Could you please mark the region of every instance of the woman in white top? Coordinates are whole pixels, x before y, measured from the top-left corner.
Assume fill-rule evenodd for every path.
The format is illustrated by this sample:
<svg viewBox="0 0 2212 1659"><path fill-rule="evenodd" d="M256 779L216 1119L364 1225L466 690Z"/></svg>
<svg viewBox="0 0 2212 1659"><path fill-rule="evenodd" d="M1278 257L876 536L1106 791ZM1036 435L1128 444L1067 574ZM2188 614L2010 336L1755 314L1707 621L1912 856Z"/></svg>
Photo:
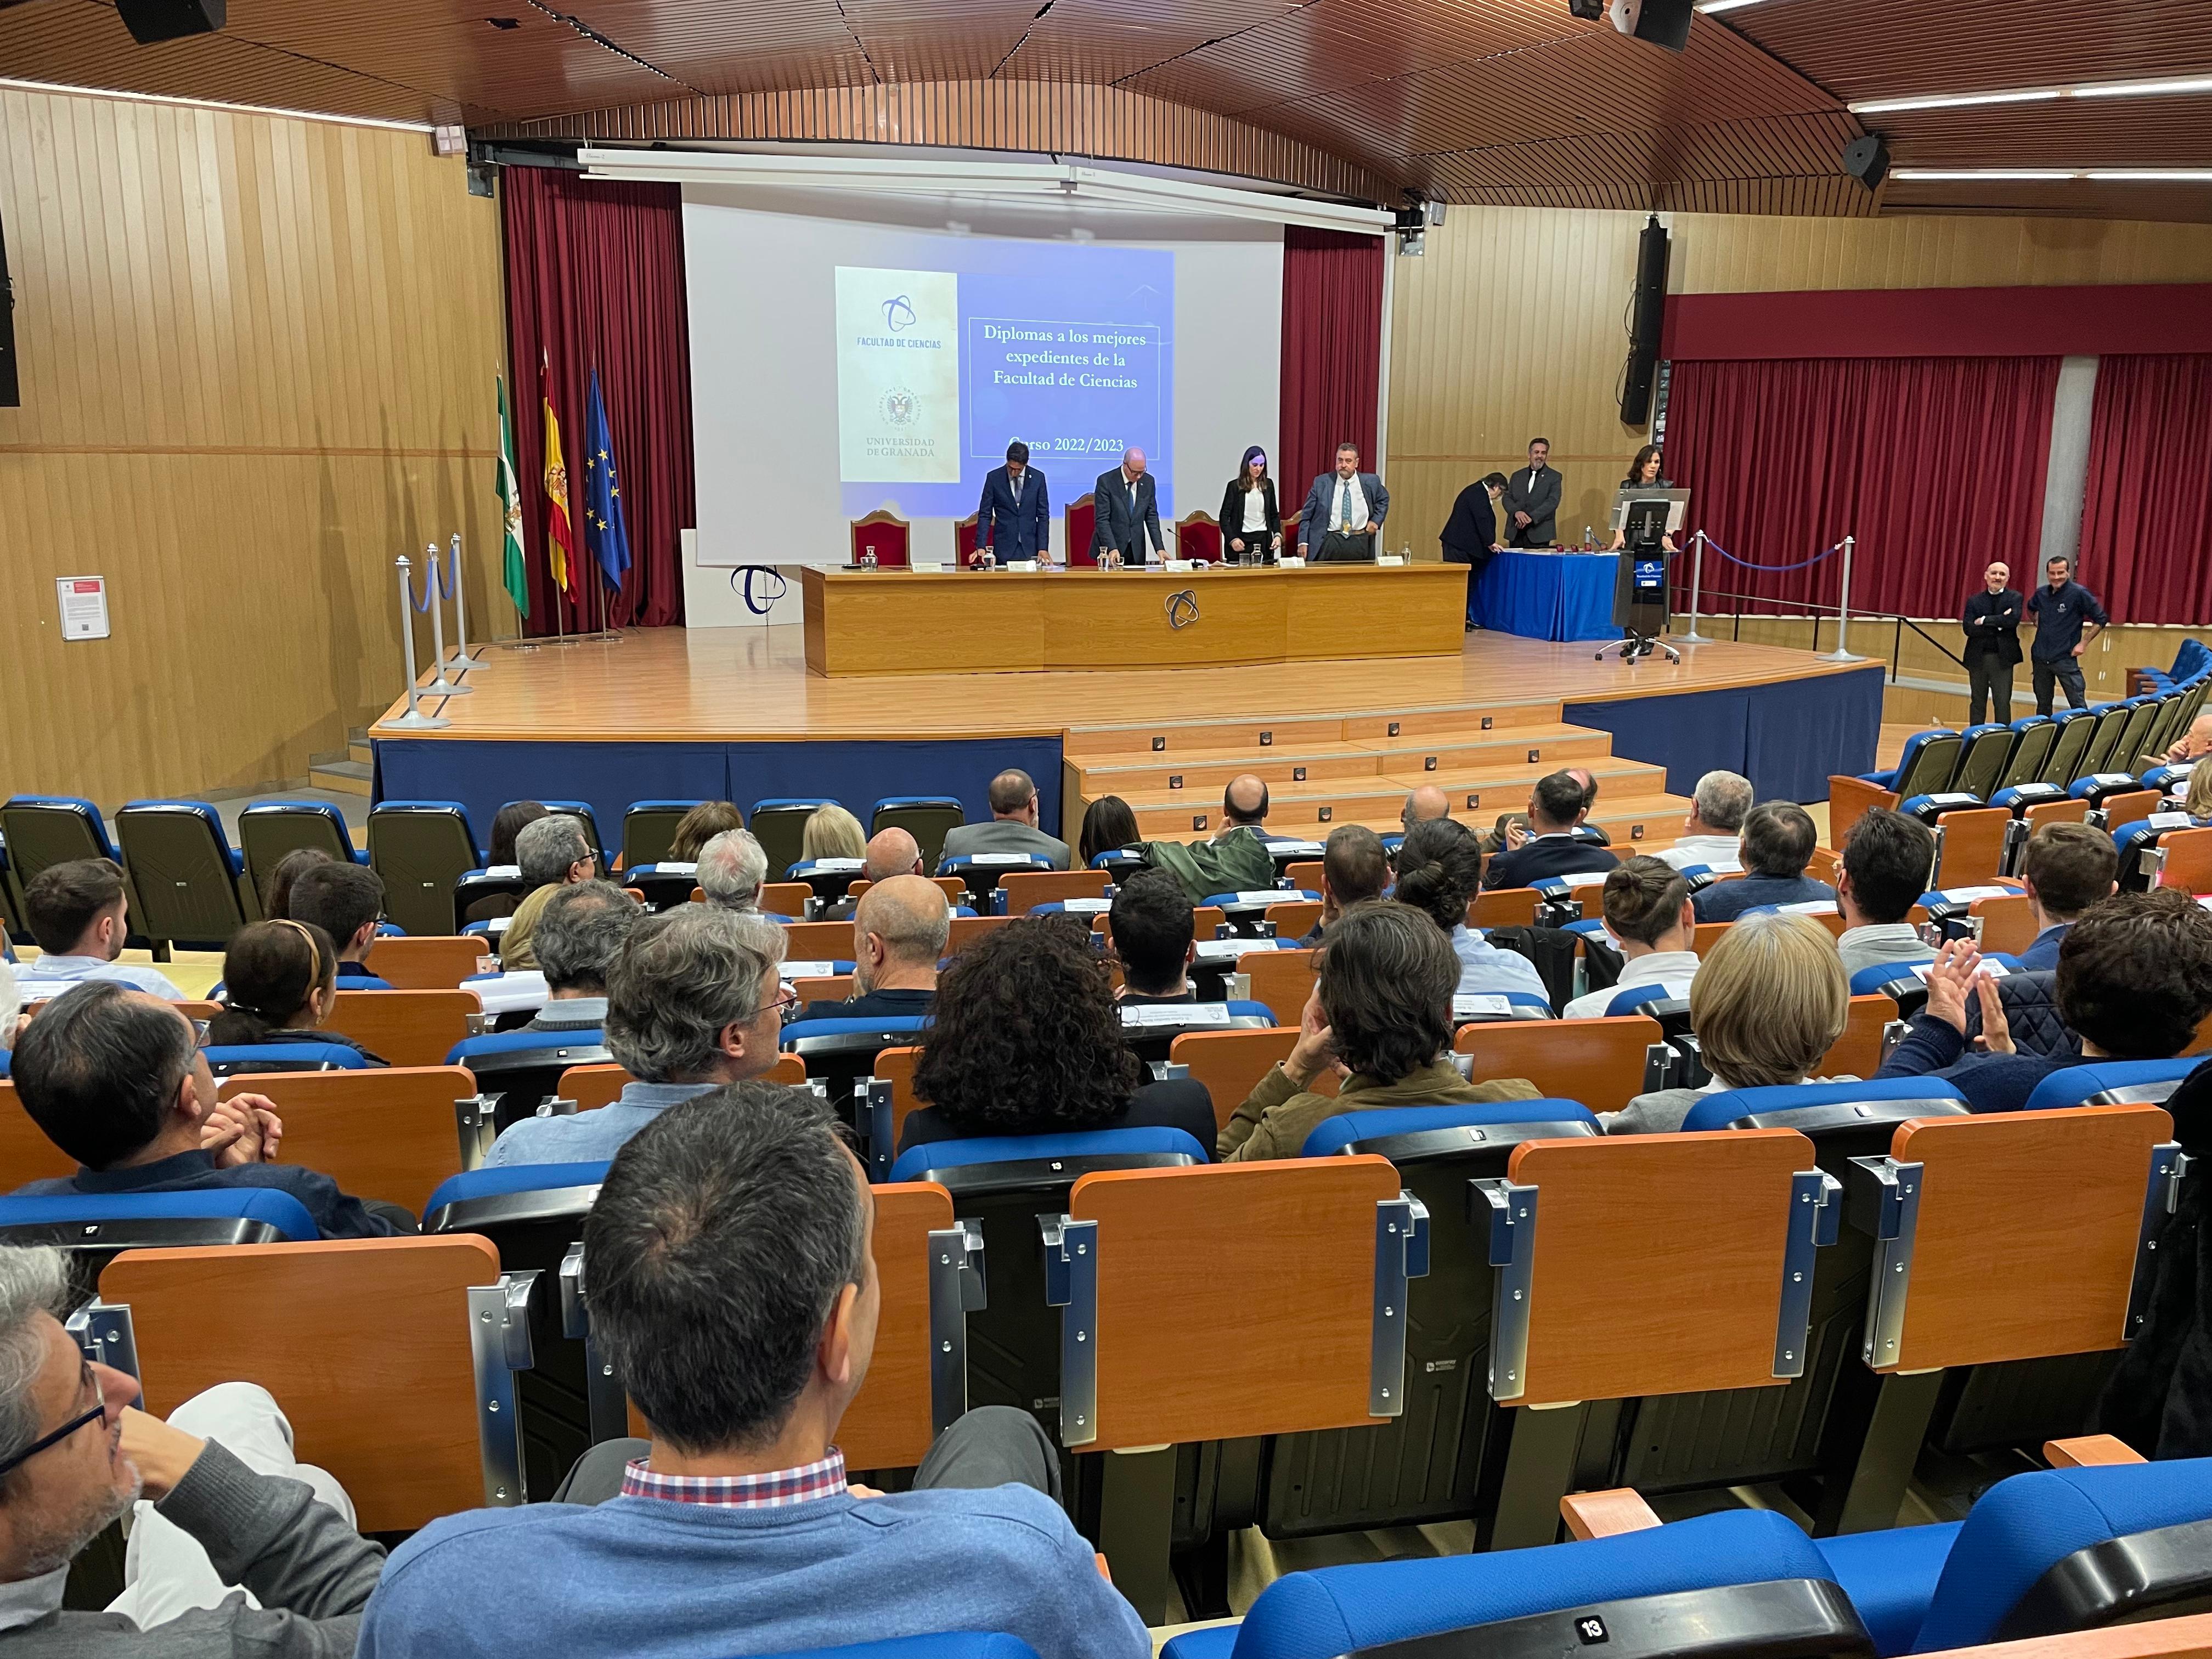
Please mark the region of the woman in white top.
<svg viewBox="0 0 2212 1659"><path fill-rule="evenodd" d="M1245 452L1238 476L1226 487L1219 518L1225 558L1237 562L1257 562L1266 556L1279 554L1282 543L1281 526L1274 484L1267 471L1265 451L1255 445Z"/></svg>

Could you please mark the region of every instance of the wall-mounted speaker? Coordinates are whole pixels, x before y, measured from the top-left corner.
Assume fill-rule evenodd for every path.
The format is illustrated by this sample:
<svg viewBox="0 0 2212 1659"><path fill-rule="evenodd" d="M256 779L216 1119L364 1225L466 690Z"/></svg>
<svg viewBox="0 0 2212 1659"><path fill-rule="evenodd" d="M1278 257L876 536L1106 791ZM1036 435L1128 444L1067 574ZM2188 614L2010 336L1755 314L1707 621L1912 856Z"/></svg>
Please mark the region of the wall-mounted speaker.
<svg viewBox="0 0 2212 1659"><path fill-rule="evenodd" d="M1844 147L1840 157L1842 170L1871 191L1878 187L1885 178L1889 167L1890 158L1885 142L1878 135L1868 134L1850 142Z"/></svg>
<svg viewBox="0 0 2212 1659"><path fill-rule="evenodd" d="M1692 22L1692 0L1612 0L1608 14L1614 27L1621 33L1679 53L1686 49Z"/></svg>
<svg viewBox="0 0 2212 1659"><path fill-rule="evenodd" d="M216 32L223 27L227 20L227 0L117 0L117 9L134 40L142 46Z"/></svg>
<svg viewBox="0 0 2212 1659"><path fill-rule="evenodd" d="M1630 347L1620 399L1620 416L1624 425L1642 426L1649 418L1652 388L1662 333L1669 245L1668 234L1656 216L1651 216L1639 238L1638 268L1631 313Z"/></svg>

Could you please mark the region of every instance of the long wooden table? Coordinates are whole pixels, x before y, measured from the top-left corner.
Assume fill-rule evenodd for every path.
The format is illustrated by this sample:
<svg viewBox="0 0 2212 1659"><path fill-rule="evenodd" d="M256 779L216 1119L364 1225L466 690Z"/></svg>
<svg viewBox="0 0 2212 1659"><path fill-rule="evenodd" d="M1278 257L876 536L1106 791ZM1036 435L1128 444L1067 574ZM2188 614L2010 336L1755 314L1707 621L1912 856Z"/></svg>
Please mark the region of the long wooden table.
<svg viewBox="0 0 2212 1659"><path fill-rule="evenodd" d="M1107 571L969 572L853 571L807 568L803 573L805 662L811 674L831 676L1209 666L1416 655L1458 656L1463 648L1467 566L1419 562L1400 568L1343 564L1293 568Z"/></svg>

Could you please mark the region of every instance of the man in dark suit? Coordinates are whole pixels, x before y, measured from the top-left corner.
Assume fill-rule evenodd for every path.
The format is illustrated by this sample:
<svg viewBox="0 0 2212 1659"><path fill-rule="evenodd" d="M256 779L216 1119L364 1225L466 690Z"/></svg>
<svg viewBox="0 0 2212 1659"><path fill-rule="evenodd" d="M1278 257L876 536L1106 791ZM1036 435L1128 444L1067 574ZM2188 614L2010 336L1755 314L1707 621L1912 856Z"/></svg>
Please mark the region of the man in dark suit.
<svg viewBox="0 0 2212 1659"><path fill-rule="evenodd" d="M1993 702L1995 721L2008 725L2013 671L2021 659L2018 630L2024 596L2008 587L2009 568L2002 562L1991 562L1984 573L1984 589L1968 599L1961 618L1966 637L1964 661L1969 674L1971 694L1970 725L1982 725Z"/></svg>
<svg viewBox="0 0 2212 1659"><path fill-rule="evenodd" d="M1018 440L1008 446L1006 465L986 474L978 510L976 550L979 556L988 552L997 563L1049 558L1049 514L1046 476L1028 465L1029 448Z"/></svg>
<svg viewBox="0 0 2212 1659"><path fill-rule="evenodd" d="M1528 465L1513 473L1506 483L1503 505L1507 522L1509 545L1517 548L1549 547L1555 541L1555 516L1561 500L1561 476L1548 467L1549 440L1537 437L1528 445Z"/></svg>
<svg viewBox="0 0 2212 1659"><path fill-rule="evenodd" d="M1523 888L1541 878L1611 869L1620 861L1611 850L1577 837L1573 830L1588 802L1584 785L1569 773L1559 770L1539 779L1528 805L1529 837L1516 848L1497 854L1489 859L1482 880L1485 889Z"/></svg>
<svg viewBox="0 0 2212 1659"><path fill-rule="evenodd" d="M1389 496L1377 474L1359 471L1359 449L1348 441L1337 447L1335 471L1318 476L1310 488L1298 521L1298 554L1316 562L1373 561L1380 546L1381 526L1389 509Z"/></svg>
<svg viewBox="0 0 2212 1659"><path fill-rule="evenodd" d="M1155 483L1147 472L1144 452L1133 447L1126 451L1121 466L1100 476L1094 487L1095 542L1099 563L1105 568L1147 563L1146 537L1152 551L1165 558L1165 549L1157 507Z"/></svg>
<svg viewBox="0 0 2212 1659"><path fill-rule="evenodd" d="M1466 487L1458 496L1440 538L1443 560L1469 566L1467 598L1467 631L1476 630L1476 592L1482 574L1494 555L1502 550L1495 508L1508 483L1503 474L1492 472Z"/></svg>

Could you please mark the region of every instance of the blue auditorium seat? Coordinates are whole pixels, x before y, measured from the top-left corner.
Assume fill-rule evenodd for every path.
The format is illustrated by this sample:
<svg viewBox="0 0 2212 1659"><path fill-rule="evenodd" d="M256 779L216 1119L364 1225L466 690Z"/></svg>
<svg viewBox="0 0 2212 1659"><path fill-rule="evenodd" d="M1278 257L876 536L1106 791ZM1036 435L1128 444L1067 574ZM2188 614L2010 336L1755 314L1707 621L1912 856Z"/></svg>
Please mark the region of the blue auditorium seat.
<svg viewBox="0 0 2212 1659"><path fill-rule="evenodd" d="M1208 1151L1186 1132L1167 1127L1137 1127L1049 1134L979 1137L927 1143L913 1146L894 1162L888 1177L892 1183L921 1179L925 1172L994 1164L1128 1156L1161 1160L1182 1157L1196 1164L1210 1162Z"/></svg>
<svg viewBox="0 0 2212 1659"><path fill-rule="evenodd" d="M440 1213L457 1205L526 1193L565 1192L602 1184L611 1164L611 1159L569 1164L517 1164L482 1168L448 1177L434 1190L423 1209L425 1231L446 1231L434 1223Z"/></svg>
<svg viewBox="0 0 2212 1659"><path fill-rule="evenodd" d="M1915 733L1905 741L1896 768L1860 775L1861 781L1903 794L1899 787L1899 780L1913 780L1916 770L1921 768L1923 750L1946 740L1954 751L1962 743L1962 732L1952 728L1932 728ZM1923 784L1912 793L1920 793L1948 782L1948 770L1940 782Z"/></svg>
<svg viewBox="0 0 2212 1659"><path fill-rule="evenodd" d="M1500 1125L1577 1122L1597 1131L1597 1118L1579 1103L1554 1097L1493 1103L1400 1107L1347 1111L1317 1123L1300 1148L1301 1158L1335 1156L1354 1143L1384 1138Z"/></svg>
<svg viewBox="0 0 2212 1659"><path fill-rule="evenodd" d="M1740 1119L1784 1112L1796 1112L1837 1105L1887 1102L1956 1103L1960 1111L1965 1109L1965 1097L1954 1085L1937 1078L1913 1077L1853 1082L1817 1083L1726 1090L1707 1095L1692 1107L1682 1124L1683 1133L1722 1131Z"/></svg>
<svg viewBox="0 0 2212 1659"><path fill-rule="evenodd" d="M1913 976L1911 970L1917 967L1926 967L1936 959L1932 948L1925 957L1874 963L1851 974L1849 987L1850 994L1854 996L1876 994L1890 982Z"/></svg>
<svg viewBox="0 0 2212 1659"><path fill-rule="evenodd" d="M2106 1059L2090 1061L2057 1072L2039 1083L2024 1104L2024 1110L2057 1109L2093 1103L2163 1103L2176 1087L2204 1061L2202 1056L2160 1060L2135 1060Z"/></svg>
<svg viewBox="0 0 2212 1659"><path fill-rule="evenodd" d="M321 1237L305 1206L289 1194L270 1188L238 1187L173 1192L116 1194L61 1194L0 1197L0 1229L172 1220L234 1220L264 1224L286 1242L314 1242Z"/></svg>
<svg viewBox="0 0 2212 1659"><path fill-rule="evenodd" d="M2175 690L2199 678L2212 668L2212 650L2195 639L2185 639L2181 642L2172 666L2166 672L2147 667L2140 671L2150 674L2156 690L2161 692Z"/></svg>
<svg viewBox="0 0 2212 1659"><path fill-rule="evenodd" d="M26 881L47 864L82 857L106 857L118 863L122 862L97 805L85 798L55 795L21 794L9 798L0 807L0 823L5 823L11 845L17 848L16 866L20 878ZM46 848L34 849L33 842L57 839L50 854Z"/></svg>
<svg viewBox="0 0 2212 1659"><path fill-rule="evenodd" d="M369 1064L360 1050L347 1043L306 1041L295 1042L210 1047L201 1052L217 1077L254 1072L369 1069Z"/></svg>
<svg viewBox="0 0 2212 1659"><path fill-rule="evenodd" d="M1605 1015L1609 1018L1631 1014L1648 1003L1675 1000L1675 993L1662 982L1629 988L1620 991L1605 1006Z"/></svg>
<svg viewBox="0 0 2212 1659"><path fill-rule="evenodd" d="M0 1048L0 1079L7 1079L10 1075L12 1050L8 1048Z"/></svg>
<svg viewBox="0 0 2212 1659"><path fill-rule="evenodd" d="M1732 1510L1642 1531L1540 1547L1437 1559L1407 1559L1290 1573L1263 1591L1241 1624L1187 1632L1167 1642L1162 1659L1328 1659L1426 1636L1659 1597L1800 1581L1832 1582L1833 1573L1811 1540L1789 1520L1771 1511ZM1671 1637L1677 1651L1687 1629L1699 1629L1698 1651L1713 1659L1724 1653L1759 1654L1764 1633L1728 1618L1728 1600L1717 1596L1708 1620L1676 1603L1685 1621ZM1618 1620L1601 1650L1624 1659L1664 1651L1670 1638L1654 1630L1650 1646L1628 1641L1633 1618ZM1832 1646L1817 1644L1802 1650L1847 1654L1863 1639L1839 1609L1846 1627ZM1575 1635L1564 1629L1545 1651L1577 1651ZM1731 1625L1743 1646L1713 1639ZM1464 1652L1485 1652L1480 1638L1467 1642Z"/></svg>

